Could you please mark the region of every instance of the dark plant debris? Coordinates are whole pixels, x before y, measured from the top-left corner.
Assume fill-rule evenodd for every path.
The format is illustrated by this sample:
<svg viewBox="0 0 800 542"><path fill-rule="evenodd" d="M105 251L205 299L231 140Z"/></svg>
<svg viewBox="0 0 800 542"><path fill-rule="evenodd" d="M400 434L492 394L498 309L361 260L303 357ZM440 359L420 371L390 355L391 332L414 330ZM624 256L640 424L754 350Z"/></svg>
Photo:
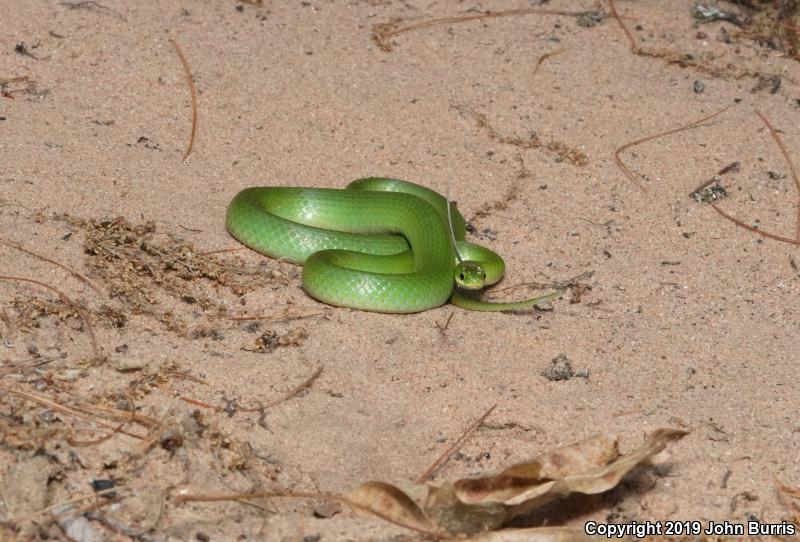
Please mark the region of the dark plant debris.
<svg viewBox="0 0 800 542"><path fill-rule="evenodd" d="M288 277L296 275L297 271L277 272L282 263L262 258L256 265L235 261L223 260L216 256L204 254L191 243L174 234L159 232L154 222L134 224L123 218L83 220L67 214L58 218L85 231L85 248L89 258L87 265L94 274L102 278L113 302L105 305L97 315L117 327L124 326L130 314L141 315L158 320L168 329L182 335L188 334L188 316L199 310L210 318L228 316L228 308L209 287L225 287L240 296L251 290L278 282L288 283Z"/></svg>
<svg viewBox="0 0 800 542"><path fill-rule="evenodd" d="M595 26L601 23L605 16L604 12L598 11L590 11L592 10L581 13L576 19L576 24L580 27L586 28L590 28Z"/></svg>
<svg viewBox="0 0 800 542"><path fill-rule="evenodd" d="M706 203L712 201L716 201L727 197L728 194L725 188L716 181L714 183L699 190L696 190L688 195L698 203Z"/></svg>
<svg viewBox="0 0 800 542"><path fill-rule="evenodd" d="M280 347L295 346L300 346L308 336L307 331L302 327L296 327L284 333L279 333L273 330L264 331L256 340L256 351L265 352L271 352Z"/></svg>
<svg viewBox="0 0 800 542"><path fill-rule="evenodd" d="M720 31L726 43L744 40L755 41L764 47L783 51L796 60L800 60L798 53L798 43L800 31L800 3L793 0L738 0L738 4L742 9L742 14L722 10L707 3L698 2L692 10L693 17L703 22L724 20L737 26L731 33L723 27ZM720 57L710 52L698 55L666 48L647 48L631 33L616 7L614 0L609 0L610 11L624 32L629 42L631 52L639 56L663 59L668 63L724 79L739 79L745 77L758 78L769 74L742 68L732 63L720 64L716 60Z"/></svg>
<svg viewBox="0 0 800 542"><path fill-rule="evenodd" d="M550 381L553 382L568 380L576 377L589 379L589 371L580 371L576 372L573 368L571 363L566 354L562 353L551 360L550 365L540 374Z"/></svg>
<svg viewBox="0 0 800 542"><path fill-rule="evenodd" d="M698 2L692 7L692 16L699 21L705 23L717 21L726 21L735 25L740 28L744 26L744 22L734 13L723 10L716 6Z"/></svg>
<svg viewBox="0 0 800 542"><path fill-rule="evenodd" d="M511 136L501 134L491 125L486 115L466 105L460 104L452 107L463 116L471 118L475 121L478 127L485 130L489 138L500 143L512 145L524 150L535 149L543 149L555 154L557 161L567 161L576 167L586 167L589 163L588 156L576 148L559 141L543 141L534 130L529 133L527 137Z"/></svg>

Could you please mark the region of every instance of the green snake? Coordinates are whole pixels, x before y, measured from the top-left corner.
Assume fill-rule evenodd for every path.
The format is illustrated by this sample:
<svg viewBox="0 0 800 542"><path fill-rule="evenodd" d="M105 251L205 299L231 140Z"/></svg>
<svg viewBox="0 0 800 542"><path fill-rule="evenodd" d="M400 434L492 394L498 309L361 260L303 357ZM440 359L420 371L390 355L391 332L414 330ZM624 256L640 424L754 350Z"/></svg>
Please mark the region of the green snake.
<svg viewBox="0 0 800 542"><path fill-rule="evenodd" d="M354 181L344 189L277 187L252 187L239 192L227 208L226 225L231 235L245 245L263 254L303 265L302 282L304 290L314 298L331 305L387 313L413 313L440 306L448 301L461 308L482 311L502 311L526 309L561 295L560 290L538 298L515 302L495 303L470 297L465 291L478 290L499 281L506 269L502 258L491 250L465 241L466 232L465 221L455 205L433 190L410 182L394 179L374 177Z"/></svg>

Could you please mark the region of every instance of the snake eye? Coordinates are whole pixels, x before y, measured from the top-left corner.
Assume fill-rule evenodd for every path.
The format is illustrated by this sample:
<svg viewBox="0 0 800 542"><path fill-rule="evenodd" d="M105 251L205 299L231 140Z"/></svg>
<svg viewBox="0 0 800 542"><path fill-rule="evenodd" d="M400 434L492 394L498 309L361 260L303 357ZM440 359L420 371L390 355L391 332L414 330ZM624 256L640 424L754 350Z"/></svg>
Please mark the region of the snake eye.
<svg viewBox="0 0 800 542"><path fill-rule="evenodd" d="M459 278L462 282L463 281L465 280L465 276L463 270L461 273L460 271Z"/></svg>

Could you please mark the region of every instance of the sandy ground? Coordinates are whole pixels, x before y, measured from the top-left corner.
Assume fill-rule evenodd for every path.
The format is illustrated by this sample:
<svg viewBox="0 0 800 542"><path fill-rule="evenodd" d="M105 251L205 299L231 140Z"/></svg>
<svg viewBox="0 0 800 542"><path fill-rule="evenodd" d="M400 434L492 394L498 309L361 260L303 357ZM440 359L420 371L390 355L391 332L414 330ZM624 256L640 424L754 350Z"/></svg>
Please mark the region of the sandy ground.
<svg viewBox="0 0 800 542"><path fill-rule="evenodd" d="M433 478L434 483L497 469L601 432L619 435L621 450L631 450L659 426L689 430L658 467L643 467L606 496L556 506L547 522L581 527L585 521L714 520L779 522L788 517L773 478L800 485L798 394L800 255L796 245L761 237L730 222L688 194L734 161L741 167L720 176L729 196L716 203L748 224L794 239L798 194L788 164L756 110L774 125L791 157L800 149L800 65L779 52L738 36L728 21L697 25L687 0L616 3L639 46L658 55L636 55L614 18L583 28L572 15L523 15L440 25L392 36L388 53L371 40L372 26L399 17L410 23L492 9L529 8L537 2L322 1L293 2L72 2L9 0L2 7L0 78L28 77L5 86L13 98L0 97L0 235L0 276L34 279L67 295L69 303L41 284L0 280L1 395L0 510L5 520L23 520L4 535L123 539L401 540L414 535L400 527L306 500L257 500L258 508L238 503L174 503L175 495L281 490L341 493L371 479L409 484L491 405L498 407ZM353 179L374 174L408 179L450 194L478 229L476 239L504 255L509 269L501 286L564 281L591 272L547 310L510 314L472 313L446 306L415 315L381 315L323 306L302 293L296 267L244 251L204 254L239 247L223 228L226 205L238 190L255 185L341 187ZM29 514L87 492L101 478L135 488L116 504L80 500L59 517ZM729 106L733 107L699 127L640 144L621 153L635 178L626 177L612 158L619 146L693 122ZM173 39L190 63L199 98L199 124L193 151L185 161L192 101ZM542 375L562 353L579 376L557 382ZM606 3L551 1L547 10L609 9ZM308 389L259 412L259 408L297 387L323 367ZM64 269L17 249L13 244L66 265L89 278L96 289ZM501 299L522 299L546 290L518 288L497 293ZM80 524L67 520L95 503ZM89 328L105 361L96 360ZM130 421L130 408L147 419Z"/></svg>

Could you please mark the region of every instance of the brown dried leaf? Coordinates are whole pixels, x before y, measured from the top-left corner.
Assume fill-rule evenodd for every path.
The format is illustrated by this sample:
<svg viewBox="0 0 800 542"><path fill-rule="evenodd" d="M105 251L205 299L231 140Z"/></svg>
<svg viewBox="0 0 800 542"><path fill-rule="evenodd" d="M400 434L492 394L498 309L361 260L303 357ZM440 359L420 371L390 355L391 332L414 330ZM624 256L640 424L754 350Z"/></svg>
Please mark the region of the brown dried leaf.
<svg viewBox="0 0 800 542"><path fill-rule="evenodd" d="M543 455L535 460L514 465L497 474L445 483L441 487L429 486L421 508L408 494L417 494L421 486L415 486L407 493L390 484L379 482L368 482L355 490L343 500L358 511L377 516L394 523L438 538L450 534L474 534L497 529L514 517L531 511L559 497L572 493L597 494L615 487L630 470L662 451L669 443L686 435L685 431L673 429L659 429L649 435L640 447L626 455L619 456L616 437L600 435ZM587 540L583 532L567 529L524 529L498 532L489 537L484 536L473 539L490 542L525 540L560 541Z"/></svg>
<svg viewBox="0 0 800 542"><path fill-rule="evenodd" d="M569 493L597 494L613 488L631 469L663 450L668 443L686 435L684 431L669 429L659 429L649 436L641 447L607 464L617 456L616 440L601 436L556 451L538 460L514 465L499 474L447 483L438 488L431 486L423 508L427 516L436 524L451 533L472 533L498 528L512 518L530 511Z"/></svg>
<svg viewBox="0 0 800 542"><path fill-rule="evenodd" d="M377 481L373 481L363 484L347 495L345 499L348 505L360 512L377 516L392 523L437 537L441 534L425 515L417 504L401 490L390 484Z"/></svg>
<svg viewBox="0 0 800 542"><path fill-rule="evenodd" d="M550 482L606 465L619 456L617 438L607 435L598 435L572 445L566 446L544 454L535 460L514 465L497 474L491 474L479 478L459 480L453 484L457 498L462 502L469 505L492 502L506 505L523 495L525 500L550 491L553 486ZM436 507L441 501L441 495L429 494L429 504Z"/></svg>
<svg viewBox="0 0 800 542"><path fill-rule="evenodd" d="M791 487L775 477L775 481L778 491L779 497L784 505L794 518L795 523L800 526L800 487Z"/></svg>
<svg viewBox="0 0 800 542"><path fill-rule="evenodd" d="M683 438L689 432L677 429L661 428L650 434L639 448L604 467L597 468L578 475L568 477L564 479L568 483L570 492L577 492L587 494L595 494L603 492L615 487L626 474L636 466L647 461L665 449L670 442Z"/></svg>
<svg viewBox="0 0 800 542"><path fill-rule="evenodd" d="M618 441L616 437L604 434L594 436L572 445L565 446L544 454L535 460L541 465L541 476L551 479L562 478L574 473L582 472L590 468L606 465L619 457ZM505 470L502 474L511 475L516 474L519 464Z"/></svg>

